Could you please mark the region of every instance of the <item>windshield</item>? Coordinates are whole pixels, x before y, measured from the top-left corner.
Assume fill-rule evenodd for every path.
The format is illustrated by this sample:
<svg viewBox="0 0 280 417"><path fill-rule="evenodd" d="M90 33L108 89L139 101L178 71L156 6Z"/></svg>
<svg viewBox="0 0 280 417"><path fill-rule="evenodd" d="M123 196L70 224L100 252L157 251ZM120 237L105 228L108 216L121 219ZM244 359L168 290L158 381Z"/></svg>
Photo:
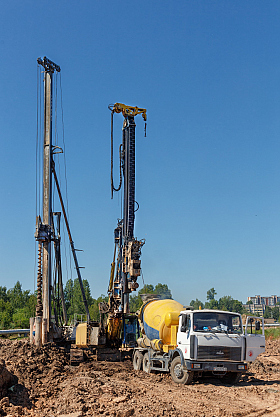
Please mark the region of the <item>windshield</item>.
<svg viewBox="0 0 280 417"><path fill-rule="evenodd" d="M208 312L203 312L199 313L193 313L193 330L197 332L223 333L234 334L241 334L243 333L241 320L239 315L235 315L226 313Z"/></svg>

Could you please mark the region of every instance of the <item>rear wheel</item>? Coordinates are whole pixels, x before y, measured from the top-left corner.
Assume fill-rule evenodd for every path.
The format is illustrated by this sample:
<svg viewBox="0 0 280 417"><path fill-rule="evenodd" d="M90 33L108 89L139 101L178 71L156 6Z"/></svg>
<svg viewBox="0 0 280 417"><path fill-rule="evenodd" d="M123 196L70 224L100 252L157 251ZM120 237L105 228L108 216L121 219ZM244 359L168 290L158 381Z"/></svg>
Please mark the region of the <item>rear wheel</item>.
<svg viewBox="0 0 280 417"><path fill-rule="evenodd" d="M170 371L171 376L174 382L182 384L189 384L192 382L194 374L192 371L188 371L184 369L181 363L181 358L178 356L173 359L173 360L171 364Z"/></svg>
<svg viewBox="0 0 280 417"><path fill-rule="evenodd" d="M240 381L242 374L241 372L228 372L223 378L226 383L233 384L233 385L238 383Z"/></svg>
<svg viewBox="0 0 280 417"><path fill-rule="evenodd" d="M150 364L149 355L147 351L144 355L143 360L143 371L147 373L150 373L151 372L150 368Z"/></svg>
<svg viewBox="0 0 280 417"><path fill-rule="evenodd" d="M142 369L143 363L143 355L140 351L136 350L133 359L133 368L138 371Z"/></svg>

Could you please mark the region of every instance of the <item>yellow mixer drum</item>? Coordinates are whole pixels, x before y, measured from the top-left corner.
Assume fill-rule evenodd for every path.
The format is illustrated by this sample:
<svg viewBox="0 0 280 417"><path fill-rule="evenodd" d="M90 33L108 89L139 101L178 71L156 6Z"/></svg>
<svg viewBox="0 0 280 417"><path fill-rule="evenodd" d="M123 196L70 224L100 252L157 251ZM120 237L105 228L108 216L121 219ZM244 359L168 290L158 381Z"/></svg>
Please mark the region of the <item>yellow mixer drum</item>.
<svg viewBox="0 0 280 417"><path fill-rule="evenodd" d="M152 340L157 339L161 339L164 344L169 345L171 341L171 325L178 325L179 321L179 314L183 309L183 305L179 303L174 300L168 299L162 300L153 300L148 302L142 307L140 315L140 319L143 324L145 333L148 339Z"/></svg>

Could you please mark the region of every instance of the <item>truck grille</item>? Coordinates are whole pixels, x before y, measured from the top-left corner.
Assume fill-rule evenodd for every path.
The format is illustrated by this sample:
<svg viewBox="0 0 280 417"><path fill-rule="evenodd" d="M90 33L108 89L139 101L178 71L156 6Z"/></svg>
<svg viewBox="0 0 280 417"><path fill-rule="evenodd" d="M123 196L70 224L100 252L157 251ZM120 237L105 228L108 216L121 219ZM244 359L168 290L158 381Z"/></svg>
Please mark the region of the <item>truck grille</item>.
<svg viewBox="0 0 280 417"><path fill-rule="evenodd" d="M241 359L241 347L237 347L217 346L198 346L197 359L200 360L206 359L217 360L221 360L219 361L225 360L240 361Z"/></svg>

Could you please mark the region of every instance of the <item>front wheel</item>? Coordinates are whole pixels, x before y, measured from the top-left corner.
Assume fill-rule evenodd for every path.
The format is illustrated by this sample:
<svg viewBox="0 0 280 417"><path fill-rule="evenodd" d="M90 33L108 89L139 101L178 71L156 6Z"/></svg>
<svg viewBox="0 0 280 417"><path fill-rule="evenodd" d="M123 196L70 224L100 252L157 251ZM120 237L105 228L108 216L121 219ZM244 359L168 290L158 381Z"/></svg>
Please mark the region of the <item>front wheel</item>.
<svg viewBox="0 0 280 417"><path fill-rule="evenodd" d="M184 369L181 363L181 358L178 356L173 359L173 360L171 364L170 371L171 376L174 382L182 384L189 384L192 382L194 374L192 371L188 371Z"/></svg>
<svg viewBox="0 0 280 417"><path fill-rule="evenodd" d="M133 368L138 371L142 369L143 363L143 355L140 351L136 350L133 359Z"/></svg>

